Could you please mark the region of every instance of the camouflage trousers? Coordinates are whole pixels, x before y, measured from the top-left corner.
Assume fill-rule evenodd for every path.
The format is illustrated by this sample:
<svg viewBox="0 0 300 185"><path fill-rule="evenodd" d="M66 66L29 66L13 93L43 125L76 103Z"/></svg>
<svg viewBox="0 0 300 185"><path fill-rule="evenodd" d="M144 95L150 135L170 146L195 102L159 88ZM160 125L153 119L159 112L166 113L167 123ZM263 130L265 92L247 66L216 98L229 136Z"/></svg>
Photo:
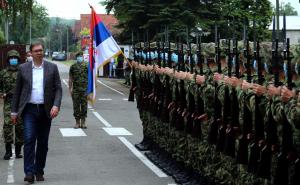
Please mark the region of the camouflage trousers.
<svg viewBox="0 0 300 185"><path fill-rule="evenodd" d="M85 92L79 92L75 91L72 93L73 107L74 112L73 114L76 120L77 119L85 119L87 116L87 96Z"/></svg>
<svg viewBox="0 0 300 185"><path fill-rule="evenodd" d="M16 125L13 124L11 120L11 109L10 102L5 102L4 105L3 109L4 113L4 117L3 132L4 142L7 143L14 143L14 140L16 144L20 144L22 145L24 141L23 138L23 126L21 118L18 118Z"/></svg>

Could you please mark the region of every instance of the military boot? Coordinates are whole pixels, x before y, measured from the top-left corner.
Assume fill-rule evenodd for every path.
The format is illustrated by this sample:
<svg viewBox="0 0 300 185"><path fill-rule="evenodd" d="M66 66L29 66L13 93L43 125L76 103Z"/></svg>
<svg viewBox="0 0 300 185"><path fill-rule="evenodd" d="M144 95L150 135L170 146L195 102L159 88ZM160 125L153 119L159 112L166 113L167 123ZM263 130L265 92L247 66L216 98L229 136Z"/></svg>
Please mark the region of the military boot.
<svg viewBox="0 0 300 185"><path fill-rule="evenodd" d="M81 128L83 129L87 129L87 127L85 123L85 119L81 119Z"/></svg>
<svg viewBox="0 0 300 185"><path fill-rule="evenodd" d="M22 158L23 157L21 153L22 148L22 144L15 144L15 152L16 158Z"/></svg>
<svg viewBox="0 0 300 185"><path fill-rule="evenodd" d="M76 129L80 128L80 120L78 119L76 119L76 123L74 127L74 129Z"/></svg>
<svg viewBox="0 0 300 185"><path fill-rule="evenodd" d="M6 143L5 146L6 152L3 158L5 160L9 160L10 158L11 156L12 158L12 148L11 143Z"/></svg>

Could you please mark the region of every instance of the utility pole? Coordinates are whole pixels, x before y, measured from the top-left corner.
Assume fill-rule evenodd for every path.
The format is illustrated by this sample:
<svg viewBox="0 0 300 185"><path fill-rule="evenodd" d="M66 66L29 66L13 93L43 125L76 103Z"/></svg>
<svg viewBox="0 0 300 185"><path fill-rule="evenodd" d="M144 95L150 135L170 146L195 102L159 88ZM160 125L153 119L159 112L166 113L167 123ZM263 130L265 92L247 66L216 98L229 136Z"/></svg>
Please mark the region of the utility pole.
<svg viewBox="0 0 300 185"><path fill-rule="evenodd" d="M279 38L279 0L276 0L276 37Z"/></svg>
<svg viewBox="0 0 300 185"><path fill-rule="evenodd" d="M68 57L69 45L69 27L67 25L67 44L66 51Z"/></svg>
<svg viewBox="0 0 300 185"><path fill-rule="evenodd" d="M29 27L30 25L29 30L29 36L30 40L29 38L29 43L32 44L32 14L30 11L30 16Z"/></svg>
<svg viewBox="0 0 300 185"><path fill-rule="evenodd" d="M66 52L67 60L69 57L69 28L67 25L67 41Z"/></svg>

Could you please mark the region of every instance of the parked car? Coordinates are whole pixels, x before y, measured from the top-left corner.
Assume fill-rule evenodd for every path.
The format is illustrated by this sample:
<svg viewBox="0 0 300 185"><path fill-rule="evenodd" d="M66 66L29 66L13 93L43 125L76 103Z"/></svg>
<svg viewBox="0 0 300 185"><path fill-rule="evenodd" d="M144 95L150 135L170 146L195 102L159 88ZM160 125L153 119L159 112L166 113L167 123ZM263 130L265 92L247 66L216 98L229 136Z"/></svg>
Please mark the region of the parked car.
<svg viewBox="0 0 300 185"><path fill-rule="evenodd" d="M67 58L66 54L62 53L60 53L58 54L51 59L54 61L63 61L67 60Z"/></svg>
<svg viewBox="0 0 300 185"><path fill-rule="evenodd" d="M58 52L53 52L51 57L53 61L53 57L54 58L60 53Z"/></svg>

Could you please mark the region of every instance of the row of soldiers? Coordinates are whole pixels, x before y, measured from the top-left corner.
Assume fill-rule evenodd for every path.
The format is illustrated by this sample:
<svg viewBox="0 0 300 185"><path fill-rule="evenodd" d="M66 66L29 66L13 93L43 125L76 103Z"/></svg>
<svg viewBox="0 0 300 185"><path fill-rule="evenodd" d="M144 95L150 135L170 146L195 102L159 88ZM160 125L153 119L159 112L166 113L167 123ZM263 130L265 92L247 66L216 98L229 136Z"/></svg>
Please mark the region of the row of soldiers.
<svg viewBox="0 0 300 185"><path fill-rule="evenodd" d="M280 43L277 38L270 42L255 42L231 40L221 40L217 37L215 43L184 44L167 42L140 43L134 44L134 57L131 76L132 84L129 100L133 101L133 94L135 94L138 108L143 127L144 140L135 146L141 150L153 150L147 155L165 171L173 176L178 183L187 184L199 184L205 178L205 184L212 182L217 184L240 185L270 184L275 185L300 185L300 45L289 45L289 38ZM169 159L176 161L176 165L171 164ZM196 174L198 179L190 178ZM159 159L168 159L167 162Z"/></svg>

